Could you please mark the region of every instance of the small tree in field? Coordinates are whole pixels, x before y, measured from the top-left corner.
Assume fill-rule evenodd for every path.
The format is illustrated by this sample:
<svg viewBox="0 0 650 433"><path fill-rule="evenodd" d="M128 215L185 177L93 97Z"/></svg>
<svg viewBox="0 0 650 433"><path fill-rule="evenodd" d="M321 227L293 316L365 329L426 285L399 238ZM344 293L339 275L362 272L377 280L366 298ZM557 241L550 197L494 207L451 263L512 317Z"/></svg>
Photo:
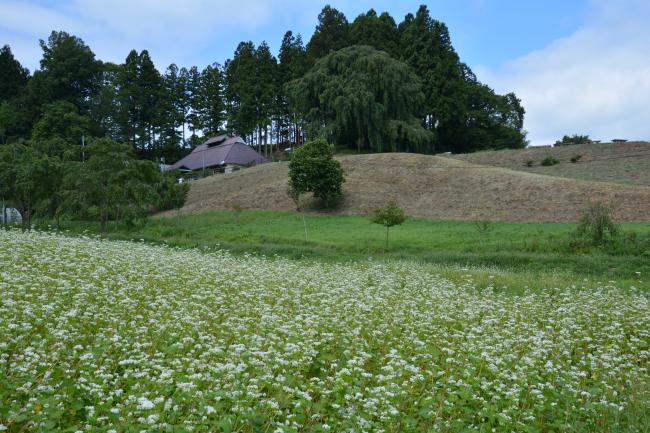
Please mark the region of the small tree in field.
<svg viewBox="0 0 650 433"><path fill-rule="evenodd" d="M374 211L374 214L371 218L371 222L382 225L386 227L386 247L388 250L389 230L390 228L397 225L401 225L407 218L405 212L398 204L395 200L389 200L384 207L379 208Z"/></svg>
<svg viewBox="0 0 650 433"><path fill-rule="evenodd" d="M336 204L342 198L342 184L344 180L343 171L338 161L333 158L333 148L325 140L319 139L307 143L293 153L289 166L289 183L288 194L298 206L300 194L310 192L326 207Z"/></svg>

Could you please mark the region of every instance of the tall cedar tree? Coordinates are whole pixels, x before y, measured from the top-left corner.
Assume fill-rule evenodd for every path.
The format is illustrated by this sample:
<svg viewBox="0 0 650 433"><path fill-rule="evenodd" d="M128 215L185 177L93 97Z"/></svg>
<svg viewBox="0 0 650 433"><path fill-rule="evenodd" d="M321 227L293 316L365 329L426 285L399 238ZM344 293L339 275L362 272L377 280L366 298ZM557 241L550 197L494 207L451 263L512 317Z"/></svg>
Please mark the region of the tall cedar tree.
<svg viewBox="0 0 650 433"><path fill-rule="evenodd" d="M314 33L307 46L308 55L313 59L317 59L328 55L331 51L335 51L347 46L350 44L348 20L343 13L327 4L318 15L318 24Z"/></svg>
<svg viewBox="0 0 650 433"><path fill-rule="evenodd" d="M302 134L301 127L301 116L296 112L295 107L290 106L287 84L293 80L302 77L312 65L307 53L300 34L294 36L291 31L287 31L283 38L278 57L279 62L278 67L278 83L277 106L278 115L277 128L278 141L287 144L300 142L300 138Z"/></svg>
<svg viewBox="0 0 650 433"><path fill-rule="evenodd" d="M396 59L400 59L400 35L396 23L389 14L385 12L378 16L374 10L370 9L366 14L359 15L350 26L350 41L356 45L367 45L386 52Z"/></svg>
<svg viewBox="0 0 650 433"><path fill-rule="evenodd" d="M244 136L251 140L257 124L257 116L255 98L255 90L258 79L256 75L256 67L255 48L252 42L241 42L237 48L232 59L227 61L225 65L226 100L228 113L227 122L229 131Z"/></svg>
<svg viewBox="0 0 650 433"><path fill-rule="evenodd" d="M197 105L198 111L201 121L203 135L207 137L214 136L221 132L225 122L225 115L226 109L223 98L224 86L224 79L222 67L217 62L206 67L201 73L201 85L195 97L198 101Z"/></svg>
<svg viewBox="0 0 650 433"><path fill-rule="evenodd" d="M146 49L139 54L133 49L127 57L120 74L118 98L120 103L121 113L121 128L124 139L130 141L134 148L138 150L141 157L152 157L152 149L154 138L154 126L156 126L158 105L161 96L162 80L160 73L156 70Z"/></svg>
<svg viewBox="0 0 650 433"><path fill-rule="evenodd" d="M9 46L5 45L0 50L0 104L18 95L26 86L29 76L29 71L20 64L15 58Z"/></svg>
<svg viewBox="0 0 650 433"><path fill-rule="evenodd" d="M276 108L277 82L277 61L270 51L268 44L264 42L257 47L255 54L256 85L254 89L256 110L256 119L258 135L258 142L259 146L264 145L263 149L264 154L268 155L270 142L269 138L270 128L272 121L272 117Z"/></svg>

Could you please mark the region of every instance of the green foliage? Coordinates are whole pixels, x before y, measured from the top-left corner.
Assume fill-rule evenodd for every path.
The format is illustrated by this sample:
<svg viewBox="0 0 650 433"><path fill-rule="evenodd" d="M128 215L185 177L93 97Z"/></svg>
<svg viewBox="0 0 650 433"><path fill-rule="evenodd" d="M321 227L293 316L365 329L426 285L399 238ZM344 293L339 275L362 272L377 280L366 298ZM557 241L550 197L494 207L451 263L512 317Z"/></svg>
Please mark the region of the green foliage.
<svg viewBox="0 0 650 433"><path fill-rule="evenodd" d="M344 180L343 171L338 161L333 158L333 147L324 140L318 139L307 143L293 152L289 167L289 194L297 203L300 195L311 191L315 198L319 200L325 207L329 207L337 203L342 197L342 184Z"/></svg>
<svg viewBox="0 0 650 433"><path fill-rule="evenodd" d="M541 165L544 166L551 166L555 165L559 163L559 160L553 156L552 155L548 155L541 161Z"/></svg>
<svg viewBox="0 0 650 433"><path fill-rule="evenodd" d="M575 234L580 238L584 239L592 246L601 246L606 242L617 237L619 233L619 229L614 220L614 209L613 205L601 202L596 202L587 207L583 212Z"/></svg>
<svg viewBox="0 0 650 433"><path fill-rule="evenodd" d="M650 327L646 291L608 278L597 283L549 269L543 273L507 272L494 268L432 266L404 261L341 263L257 257L195 248L189 251L132 242L115 242L94 238L0 230L0 262L3 296L0 344L12 365L0 377L1 417L6 431L107 431L119 424L120 431L237 432L286 431L461 432L467 425L480 432L641 432L647 430L647 331ZM215 228L238 227L229 215ZM235 415L232 408L245 404L245 410Z"/></svg>
<svg viewBox="0 0 650 433"><path fill-rule="evenodd" d="M481 235L486 235L491 232L494 228L494 222L490 220L481 219L483 220L478 220L474 221L474 230Z"/></svg>
<svg viewBox="0 0 650 433"><path fill-rule="evenodd" d="M34 210L39 200L45 193L48 186L41 175L48 172L42 168L47 164L46 157L32 147L22 142L0 146L0 196L21 213L24 228L30 228Z"/></svg>
<svg viewBox="0 0 650 433"><path fill-rule="evenodd" d="M156 185L156 192L158 196L158 200L156 204L156 210L160 211L176 209L180 209L184 204L191 185L188 182L178 183L178 173L175 171L168 171L160 174L159 179Z"/></svg>
<svg viewBox="0 0 650 433"><path fill-rule="evenodd" d="M315 31L307 45L307 53L313 59L321 58L348 45L349 41L349 28L348 21L344 14L327 4L318 15L318 23Z"/></svg>
<svg viewBox="0 0 650 433"><path fill-rule="evenodd" d="M318 127L325 125L327 135L335 142L345 144L360 151L368 149L379 152L386 151L410 151L433 152L433 135L420 126L416 116L423 97L419 80L405 64L392 58L387 54L367 46L352 46L332 53L317 62L315 66L301 78L290 83L290 94L295 105L305 116L307 120Z"/></svg>
<svg viewBox="0 0 650 433"><path fill-rule="evenodd" d="M577 144L587 144L592 142L589 135L581 135L575 134L571 136L566 135L565 134L561 140L557 140L554 144L556 146L570 145Z"/></svg>
<svg viewBox="0 0 650 433"><path fill-rule="evenodd" d="M359 15L350 26L350 39L356 45L365 45L374 47L375 49L387 52L390 56L396 59L400 59L400 35L396 24L394 20L389 14L385 12L378 16L374 9L370 9L367 13Z"/></svg>
<svg viewBox="0 0 650 433"><path fill-rule="evenodd" d="M528 167L533 167L534 165L534 161L532 159L528 159L527 161L526 159L525 165Z"/></svg>
<svg viewBox="0 0 650 433"><path fill-rule="evenodd" d="M386 248L388 248L389 233L389 229L394 226L402 224L407 218L404 209L400 208L396 200L389 200L384 206L375 210L373 215L370 219L372 223L383 225L386 229Z"/></svg>
<svg viewBox="0 0 650 433"><path fill-rule="evenodd" d="M578 154L576 154L570 158L570 161L573 163L577 163L582 157L582 155Z"/></svg>
<svg viewBox="0 0 650 433"><path fill-rule="evenodd" d="M64 100L75 105L81 110L87 109L87 102L98 92L101 67L101 62L95 59L95 55L82 39L62 31L58 32L52 31L46 42L40 39L40 45L43 51L43 57L40 62L40 70L34 73L34 80L39 81L45 94L45 98L49 101Z"/></svg>
<svg viewBox="0 0 650 433"><path fill-rule="evenodd" d="M81 147L82 135L89 137L90 119L86 116L80 115L79 111L75 105L69 102L63 100L59 100L51 104L46 105L42 116L32 129L32 139L38 141L43 141L55 139L59 139L71 146L74 145Z"/></svg>
<svg viewBox="0 0 650 433"><path fill-rule="evenodd" d="M150 150L154 143L154 126L157 122L159 105L161 100L163 85L162 77L155 67L146 49L138 53L133 49L128 55L123 66L119 71L118 78L118 99L119 105L118 121L121 140L131 142L132 146L139 151L140 156L150 156Z"/></svg>
<svg viewBox="0 0 650 433"><path fill-rule="evenodd" d="M515 148L525 147L525 133L522 129L524 112L519 100L514 94L498 95L490 88L480 83L467 65L461 62L453 47L447 26L442 22L432 19L427 6L422 4L415 15L408 14L399 26L401 59L411 67L423 83L424 103L421 117L426 128L437 135L438 151L451 151L455 153L471 152L482 149Z"/></svg>
<svg viewBox="0 0 650 433"><path fill-rule="evenodd" d="M0 102L3 102L17 96L24 88L27 84L29 75L29 71L20 64L15 58L8 45L4 45L0 50Z"/></svg>

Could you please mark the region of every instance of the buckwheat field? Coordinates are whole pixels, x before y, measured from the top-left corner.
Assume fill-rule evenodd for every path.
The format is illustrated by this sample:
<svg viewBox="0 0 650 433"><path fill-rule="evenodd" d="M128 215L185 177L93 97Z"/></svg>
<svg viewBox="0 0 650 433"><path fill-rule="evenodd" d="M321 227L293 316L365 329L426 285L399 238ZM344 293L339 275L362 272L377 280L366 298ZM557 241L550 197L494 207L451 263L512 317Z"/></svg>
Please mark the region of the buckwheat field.
<svg viewBox="0 0 650 433"><path fill-rule="evenodd" d="M332 432L588 432L649 431L650 381L647 368L650 355L650 309L648 293L606 285L596 290L572 287L515 293L475 289L468 275L460 285L441 278L432 267L406 263L329 264L273 258L235 257L223 252L212 253L43 233L0 230L0 431L137 432Z"/></svg>

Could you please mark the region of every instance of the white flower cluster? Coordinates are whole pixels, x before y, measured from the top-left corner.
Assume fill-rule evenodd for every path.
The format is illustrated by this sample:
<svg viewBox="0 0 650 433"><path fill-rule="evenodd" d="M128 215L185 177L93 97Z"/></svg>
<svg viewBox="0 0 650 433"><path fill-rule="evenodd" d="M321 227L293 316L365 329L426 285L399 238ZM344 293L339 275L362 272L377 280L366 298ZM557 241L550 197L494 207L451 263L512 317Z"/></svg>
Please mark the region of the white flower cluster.
<svg viewBox="0 0 650 433"><path fill-rule="evenodd" d="M387 432L392 431L633 431L642 424L649 403L650 307L648 294L605 286L598 290L567 288L515 295L475 289L468 278L467 284L453 285L425 266L407 263L327 264L173 249L134 243L0 230L0 430L167 431Z"/></svg>

